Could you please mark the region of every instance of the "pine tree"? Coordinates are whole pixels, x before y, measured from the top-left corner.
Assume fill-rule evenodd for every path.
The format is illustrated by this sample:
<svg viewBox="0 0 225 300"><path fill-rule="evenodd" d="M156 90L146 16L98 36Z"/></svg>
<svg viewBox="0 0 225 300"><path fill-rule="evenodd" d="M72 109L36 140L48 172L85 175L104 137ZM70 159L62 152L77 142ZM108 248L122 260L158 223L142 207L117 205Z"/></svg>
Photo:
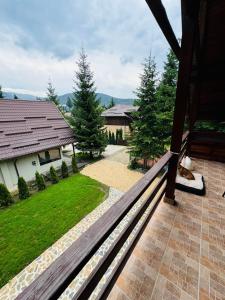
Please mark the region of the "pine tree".
<svg viewBox="0 0 225 300"><path fill-rule="evenodd" d="M65 161L62 161L61 170L62 178L67 178L69 175L68 169L67 165Z"/></svg>
<svg viewBox="0 0 225 300"><path fill-rule="evenodd" d="M94 83L93 78L93 73L91 72L89 63L87 61L87 56L82 49L79 60L77 64L79 69L76 73L75 86L73 94L73 107L70 120L71 124L74 129L74 133L76 137L77 143L76 148L84 152L88 152L91 159L94 152L98 152L100 154L103 152L106 146L107 142L105 137L104 120L101 116L102 108L100 107L100 103L96 96Z"/></svg>
<svg viewBox="0 0 225 300"><path fill-rule="evenodd" d="M112 97L108 106L108 109L114 107L115 106L115 102L113 97Z"/></svg>
<svg viewBox="0 0 225 300"><path fill-rule="evenodd" d="M116 143L115 133L113 131L111 135L112 143L114 146Z"/></svg>
<svg viewBox="0 0 225 300"><path fill-rule="evenodd" d="M175 103L176 93L177 76L178 72L178 61L175 55L171 49L170 50L167 56L167 59L164 65L164 71L162 75L162 78L158 87L156 95L157 97L157 112L159 124L159 131L161 134L161 139L165 145L169 145L171 135L173 119L173 115Z"/></svg>
<svg viewBox="0 0 225 300"><path fill-rule="evenodd" d="M111 144L112 144L112 136L111 131L109 131L108 136L108 143Z"/></svg>
<svg viewBox="0 0 225 300"><path fill-rule="evenodd" d="M11 195L8 189L4 184L0 183L0 207L9 206L12 202L13 204L13 200Z"/></svg>
<svg viewBox="0 0 225 300"><path fill-rule="evenodd" d="M2 91L2 87L0 85L0 99L4 98L3 92Z"/></svg>
<svg viewBox="0 0 225 300"><path fill-rule="evenodd" d="M35 173L36 183L39 191L43 190L47 187L46 186L43 176L38 172Z"/></svg>
<svg viewBox="0 0 225 300"><path fill-rule="evenodd" d="M55 92L55 88L53 88L52 84L49 80L47 90L47 101L50 101L54 103L58 106L59 104L59 100L57 94Z"/></svg>
<svg viewBox="0 0 225 300"><path fill-rule="evenodd" d="M71 111L72 107L73 107L73 103L70 97L68 97L66 104L70 111Z"/></svg>
<svg viewBox="0 0 225 300"><path fill-rule="evenodd" d="M163 151L161 142L158 137L158 133L156 109L157 108L156 101L156 65L153 59L149 56L145 61L143 65L143 73L140 77L141 81L140 85L136 92L137 99L134 104L139 107L138 111L133 113L134 120L132 124L132 129L131 136L129 140L130 151L132 158L139 158L144 160L144 168L147 168L147 159L154 159L160 155Z"/></svg>
<svg viewBox="0 0 225 300"><path fill-rule="evenodd" d="M52 165L50 168L50 175L51 181L54 185L55 184L59 182L59 178L54 167Z"/></svg>
<svg viewBox="0 0 225 300"><path fill-rule="evenodd" d="M18 182L19 200L20 199L22 200L28 198L30 196L28 186L26 182L23 177L19 177Z"/></svg>
<svg viewBox="0 0 225 300"><path fill-rule="evenodd" d="M78 173L79 171L77 165L76 158L74 154L72 157L72 169L73 173Z"/></svg>

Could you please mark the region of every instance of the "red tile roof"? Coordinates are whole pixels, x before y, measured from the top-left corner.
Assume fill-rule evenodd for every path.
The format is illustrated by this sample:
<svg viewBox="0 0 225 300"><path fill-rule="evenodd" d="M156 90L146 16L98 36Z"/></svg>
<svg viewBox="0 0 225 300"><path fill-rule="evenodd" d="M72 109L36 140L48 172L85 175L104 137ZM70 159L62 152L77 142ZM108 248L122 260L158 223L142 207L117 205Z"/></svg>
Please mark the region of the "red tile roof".
<svg viewBox="0 0 225 300"><path fill-rule="evenodd" d="M56 106L53 103L45 101L12 100L0 99L0 160L4 160L18 157L48 149L72 143L75 141L73 131L66 122Z"/></svg>

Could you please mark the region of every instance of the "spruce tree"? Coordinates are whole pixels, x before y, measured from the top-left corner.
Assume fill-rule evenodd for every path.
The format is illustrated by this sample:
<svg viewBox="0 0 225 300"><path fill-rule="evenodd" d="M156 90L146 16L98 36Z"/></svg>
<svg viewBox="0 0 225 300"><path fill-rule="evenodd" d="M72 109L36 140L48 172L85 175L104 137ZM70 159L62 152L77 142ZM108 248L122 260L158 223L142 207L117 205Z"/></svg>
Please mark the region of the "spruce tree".
<svg viewBox="0 0 225 300"><path fill-rule="evenodd" d="M156 111L157 106L156 99L156 80L157 82L156 73L156 65L152 57L150 55L145 61L143 65L143 72L140 76L141 82L136 92L137 99L134 104L139 107L137 112L133 113L134 120L132 124L132 130L129 142L131 157L144 160L144 168L147 169L147 163L148 159L154 159L159 156L160 156L163 151L163 148L160 140L158 137L158 127Z"/></svg>
<svg viewBox="0 0 225 300"><path fill-rule="evenodd" d="M173 119L173 115L175 103L176 93L177 76L178 72L178 61L175 55L171 49L170 50L167 56L167 59L164 65L164 71L162 75L162 78L158 86L156 95L157 97L157 112L159 124L159 131L161 134L161 139L165 145L169 145L171 135Z"/></svg>
<svg viewBox="0 0 225 300"><path fill-rule="evenodd" d="M70 111L71 111L72 107L73 107L73 103L70 97L68 97L66 104Z"/></svg>
<svg viewBox="0 0 225 300"><path fill-rule="evenodd" d="M113 131L111 135L112 143L114 146L116 143L115 133Z"/></svg>
<svg viewBox="0 0 225 300"><path fill-rule="evenodd" d="M2 91L2 87L0 85L0 99L4 98L3 92Z"/></svg>
<svg viewBox="0 0 225 300"><path fill-rule="evenodd" d="M0 183L0 207L9 206L12 202L13 204L13 200L11 195L8 189L4 184Z"/></svg>
<svg viewBox="0 0 225 300"><path fill-rule="evenodd" d="M77 143L76 147L83 152L88 152L91 159L94 152L98 152L100 154L103 152L106 146L107 142L105 137L104 120L101 116L102 109L99 101L96 96L95 84L93 80L93 73L91 72L89 63L87 61L87 56L82 49L78 63L78 69L80 69L76 72L75 85L73 96L73 108L71 114L71 119L70 121L73 128Z"/></svg>
<svg viewBox="0 0 225 300"><path fill-rule="evenodd" d="M78 173L79 171L77 164L75 155L73 155L72 158L72 169L73 173Z"/></svg>
<svg viewBox="0 0 225 300"><path fill-rule="evenodd" d="M108 109L114 107L115 106L115 102L113 97L112 97L108 106Z"/></svg>
<svg viewBox="0 0 225 300"><path fill-rule="evenodd" d="M112 144L112 136L111 131L109 131L108 136L108 143L111 144Z"/></svg>
<svg viewBox="0 0 225 300"><path fill-rule="evenodd" d="M47 101L51 101L51 102L55 103L56 106L60 105L59 104L59 100L57 94L55 92L55 88L53 88L52 84L49 80L47 90Z"/></svg>
<svg viewBox="0 0 225 300"><path fill-rule="evenodd" d="M18 179L18 183L19 199L21 199L22 200L28 198L30 195L28 186L26 182L23 177L19 177Z"/></svg>
<svg viewBox="0 0 225 300"><path fill-rule="evenodd" d="M46 185L43 177L40 173L36 171L35 175L36 181L37 186L39 191L44 190L46 187Z"/></svg>
<svg viewBox="0 0 225 300"><path fill-rule="evenodd" d="M62 178L67 178L69 176L68 167L65 161L62 161L61 170Z"/></svg>
<svg viewBox="0 0 225 300"><path fill-rule="evenodd" d="M54 167L52 165L50 168L50 179L53 184L55 184L59 182L59 178Z"/></svg>

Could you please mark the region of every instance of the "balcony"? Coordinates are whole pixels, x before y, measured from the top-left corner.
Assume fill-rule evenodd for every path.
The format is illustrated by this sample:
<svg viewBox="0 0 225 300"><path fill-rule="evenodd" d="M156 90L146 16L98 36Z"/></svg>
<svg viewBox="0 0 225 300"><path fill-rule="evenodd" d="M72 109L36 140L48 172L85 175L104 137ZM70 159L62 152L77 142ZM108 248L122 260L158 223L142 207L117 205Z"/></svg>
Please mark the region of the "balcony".
<svg viewBox="0 0 225 300"><path fill-rule="evenodd" d="M151 170L98 220L19 295L16 299L123 299L127 300L140 299L223 299L225 292L225 266L224 262L225 234L225 200L222 195L225 191L225 163L193 158L194 170L203 174L206 185L206 195L203 197L175 190L176 206L161 201L165 191L165 185L168 174L167 164L173 160L173 154L168 151ZM182 150L185 151L189 134L184 134Z"/></svg>
<svg viewBox="0 0 225 300"><path fill-rule="evenodd" d="M108 299L112 300L119 299L153 299L224 299L225 289L225 200L222 196L225 190L225 164L211 161L201 160L195 160L194 164L196 170L200 171L204 176L206 183L206 196L202 197L178 191L176 191L176 199L178 203L178 207L172 207L161 201L158 207L135 248L129 260L111 292Z"/></svg>
<svg viewBox="0 0 225 300"><path fill-rule="evenodd" d="M161 0L146 0L159 25L180 62L170 151L165 154L136 184L38 277L16 297L21 300L34 299L42 300L53 299L125 299L151 300L156 299L180 299L185 300L204 299L223 300L225 293L225 200L223 196L225 190L225 152L225 135L215 132L202 134L194 132L195 121L225 121L224 64L224 51L225 47L224 30L225 4L223 0L212 1L198 0L182 0L182 41L180 47L174 34ZM174 190L178 163L185 152L195 157L195 167L198 172L203 174L206 182L206 196L202 197ZM182 136L185 122L190 132ZM101 251L101 257L96 260L95 253ZM77 277L82 278L78 283Z"/></svg>

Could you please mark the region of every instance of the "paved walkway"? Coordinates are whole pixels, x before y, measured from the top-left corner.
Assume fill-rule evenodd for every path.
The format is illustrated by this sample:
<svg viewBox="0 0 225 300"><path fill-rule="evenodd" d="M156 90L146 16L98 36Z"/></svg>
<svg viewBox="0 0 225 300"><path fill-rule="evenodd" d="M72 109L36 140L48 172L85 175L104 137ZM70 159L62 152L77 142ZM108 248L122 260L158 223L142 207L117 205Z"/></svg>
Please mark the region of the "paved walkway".
<svg viewBox="0 0 225 300"><path fill-rule="evenodd" d="M128 169L127 166L129 162L129 155L127 152L127 148L122 146L113 146L115 147L119 147L117 152L115 149L112 154L106 156L106 158L86 166L81 172L83 174L90 177L95 179L107 185L117 189L124 192L134 185L143 175L142 173Z"/></svg>

